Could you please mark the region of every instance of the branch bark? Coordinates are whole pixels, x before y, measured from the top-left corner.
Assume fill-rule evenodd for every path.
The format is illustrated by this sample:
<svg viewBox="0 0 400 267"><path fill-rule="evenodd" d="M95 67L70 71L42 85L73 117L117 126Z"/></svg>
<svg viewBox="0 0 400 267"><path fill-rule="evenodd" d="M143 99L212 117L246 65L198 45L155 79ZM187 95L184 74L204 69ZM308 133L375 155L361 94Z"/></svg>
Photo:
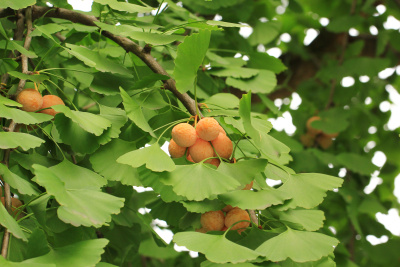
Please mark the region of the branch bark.
<svg viewBox="0 0 400 267"><path fill-rule="evenodd" d="M117 36L107 31L101 31L102 34L122 47L125 51L134 53L138 57L155 73L170 76L164 69L153 57L150 53L146 53L143 48L128 38ZM69 20L76 23L79 23L90 26L96 26L95 21L98 21L96 17L83 14L73 11L61 8L52 8L40 6L33 6L33 18L36 19L43 16L50 17L61 18ZM182 103L192 115L196 115L195 101L186 93L182 94L177 90L175 81L171 78L162 82L164 82L164 87L173 93Z"/></svg>

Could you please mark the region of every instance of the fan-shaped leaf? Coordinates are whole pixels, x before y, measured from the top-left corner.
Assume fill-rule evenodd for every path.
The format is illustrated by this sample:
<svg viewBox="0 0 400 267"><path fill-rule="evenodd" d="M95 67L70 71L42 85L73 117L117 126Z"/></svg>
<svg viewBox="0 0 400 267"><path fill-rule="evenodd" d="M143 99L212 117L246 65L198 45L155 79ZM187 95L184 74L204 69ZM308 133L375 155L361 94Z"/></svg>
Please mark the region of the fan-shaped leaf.
<svg viewBox="0 0 400 267"><path fill-rule="evenodd" d="M7 73L12 76L20 79L29 80L34 82L39 83L43 82L45 80L49 80L49 78L47 75L41 74L33 74L31 75L15 71L11 71Z"/></svg>
<svg viewBox="0 0 400 267"><path fill-rule="evenodd" d="M21 239L24 241L28 241L28 240L24 233L18 224L15 220L7 211L4 205L0 204L0 224L6 228L7 228L10 233L17 238Z"/></svg>
<svg viewBox="0 0 400 267"><path fill-rule="evenodd" d="M28 134L24 133L12 132L0 132L0 148L3 149L7 149L20 147L25 151L39 146L43 143L45 142L45 141L35 136Z"/></svg>
<svg viewBox="0 0 400 267"><path fill-rule="evenodd" d="M0 104L2 104L6 106L9 106L22 107L22 104L19 103L3 96L1 94L0 96Z"/></svg>
<svg viewBox="0 0 400 267"><path fill-rule="evenodd" d="M15 108L11 108L7 107L4 105L0 104L0 117L11 119L15 122L21 124L29 125L30 124L38 124L46 121L50 121L53 117L49 115L40 113L36 113L23 111ZM12 103L8 102L7 103L3 103L9 105Z"/></svg>
<svg viewBox="0 0 400 267"><path fill-rule="evenodd" d="M342 186L343 180L339 178L323 174L311 173L303 173L301 174L297 174L291 175L287 182L282 185L278 190L287 193L292 196L292 200L286 205L282 209L286 209L298 207L308 208L307 209L313 208L321 203L326 195L326 191Z"/></svg>
<svg viewBox="0 0 400 267"><path fill-rule="evenodd" d="M118 163L117 160L120 156L129 152L136 149L136 144L131 142L124 141L120 139L115 139L98 150L90 157L90 161L94 170L105 177L109 180L116 181L121 181L122 184L138 186L141 186L141 183L139 179L139 175L136 169L131 166L124 164Z"/></svg>
<svg viewBox="0 0 400 267"><path fill-rule="evenodd" d="M259 70L255 69L246 68L234 67L228 67L230 68L219 69L213 70L209 72L212 75L220 77L225 77L244 78L249 78L259 74Z"/></svg>
<svg viewBox="0 0 400 267"><path fill-rule="evenodd" d="M0 8L10 8L16 10L25 8L36 3L36 0L21 0L17 1L11 0L2 0L0 4Z"/></svg>
<svg viewBox="0 0 400 267"><path fill-rule="evenodd" d="M17 189L20 194L30 195L34 195L38 194L38 191L33 184L30 183L26 180L20 177L9 170L5 165L0 163L0 176L3 177L4 181L9 184L12 188Z"/></svg>
<svg viewBox="0 0 400 267"><path fill-rule="evenodd" d="M87 183L81 187L85 189L77 189L78 185L74 182L70 183L63 181L63 174L60 174L60 169L45 168L45 167L38 165L33 165L36 176L34 179L37 183L46 188L47 192L55 197L55 198L60 205L57 212L60 219L65 222L77 226L83 225L88 227L92 226L99 227L105 224L111 220L111 214L115 214L119 213L120 209L123 205L125 199L117 198L109 194L89 189L90 187Z"/></svg>
<svg viewBox="0 0 400 267"><path fill-rule="evenodd" d="M155 8L148 6L147 7L133 4L124 2L119 2L116 0L95 0L93 1L104 5L108 5L113 9L125 12L134 13L140 12L141 13L146 13L150 12Z"/></svg>
<svg viewBox="0 0 400 267"><path fill-rule="evenodd" d="M257 192L249 190L239 190L222 194L218 196L224 203L244 209L253 209L262 210L272 205L276 205L281 204L286 200L292 198L288 193L280 191L279 190L267 187L267 188Z"/></svg>
<svg viewBox="0 0 400 267"><path fill-rule="evenodd" d="M83 112L71 110L67 107L63 105L57 105L51 107L58 112L62 112L65 116L69 118L75 123L79 125L84 130L97 136L99 136L103 133L105 129L109 128L111 126L111 122L107 119L95 114L87 112Z"/></svg>
<svg viewBox="0 0 400 267"><path fill-rule="evenodd" d="M260 255L256 252L245 247L239 245L227 239L226 239L224 235L211 235L194 232L181 232L174 235L173 241L179 245L184 246L191 250L196 251L203 253L208 260L217 263L226 263L228 262L237 263L254 260Z"/></svg>
<svg viewBox="0 0 400 267"><path fill-rule="evenodd" d="M315 231L319 229L323 226L323 222L325 219L324 212L320 210L314 210L296 209L294 210L290 209L290 210L279 212L279 219L285 221L287 221L302 225L305 230L310 231Z"/></svg>
<svg viewBox="0 0 400 267"><path fill-rule="evenodd" d="M264 256L269 260L274 261L282 261L289 258L296 262L314 261L328 255L333 252L334 248L339 242L337 239L320 233L299 231L288 228L285 232L264 242L261 246L256 249L256 251Z"/></svg>
<svg viewBox="0 0 400 267"><path fill-rule="evenodd" d="M58 248L52 249L48 254L35 258L24 261L24 263L29 263L35 266L34 264L42 263L43 264L50 263L54 263L58 267L82 267L93 266L101 260L101 254L103 254L105 246L110 242L104 238L100 238L102 239L97 239L81 241L70 245Z"/></svg>
<svg viewBox="0 0 400 267"><path fill-rule="evenodd" d="M0 266L5 267L56 267L56 265L55 264L47 263L38 263L22 262L14 262L8 261L1 256L0 257Z"/></svg>
<svg viewBox="0 0 400 267"><path fill-rule="evenodd" d="M178 90L182 93L186 92L194 88L194 84L197 72L202 63L208 48L210 40L211 32L207 30L203 30L196 34L191 35L186 37L183 42L178 46L176 59L175 60L174 76L176 81L176 86Z"/></svg>
<svg viewBox="0 0 400 267"><path fill-rule="evenodd" d="M250 183L254 178L257 173L262 172L265 168L268 162L266 159L253 159L240 161L234 164L228 164L222 161L217 170L219 172L227 175L234 178L243 186Z"/></svg>
<svg viewBox="0 0 400 267"><path fill-rule="evenodd" d="M226 80L226 84L242 90L247 92L251 91L255 93L268 93L272 92L276 85L277 81L275 75L272 71L259 69L259 74L251 78L245 79L240 79L233 77L228 77Z"/></svg>
<svg viewBox="0 0 400 267"><path fill-rule="evenodd" d="M190 200L200 201L211 196L221 194L237 188L240 184L237 180L232 177L218 171L201 163L188 165L178 165L174 171L160 174L160 181L167 185L171 185L173 189L177 194L185 197Z"/></svg>

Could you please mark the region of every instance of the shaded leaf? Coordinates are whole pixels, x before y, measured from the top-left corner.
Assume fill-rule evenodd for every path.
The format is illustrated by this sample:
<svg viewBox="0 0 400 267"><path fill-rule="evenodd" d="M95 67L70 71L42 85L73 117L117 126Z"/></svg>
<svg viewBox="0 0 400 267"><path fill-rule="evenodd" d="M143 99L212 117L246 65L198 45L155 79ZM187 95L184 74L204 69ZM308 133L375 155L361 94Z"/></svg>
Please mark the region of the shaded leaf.
<svg viewBox="0 0 400 267"><path fill-rule="evenodd" d="M15 220L7 211L4 205L0 204L0 224L6 228L7 228L10 233L17 238L27 242L28 240L24 233L18 224Z"/></svg>
<svg viewBox="0 0 400 267"><path fill-rule="evenodd" d="M272 92L275 87L277 83L276 76L272 71L266 70L259 70L259 74L251 78L245 79L239 79L232 77L228 77L226 80L226 84L247 92L251 91L255 93L264 93L264 94Z"/></svg>
<svg viewBox="0 0 400 267"><path fill-rule="evenodd" d="M174 235L173 241L178 245L187 247L190 250L199 252L203 253L208 260L217 263L228 263L226 262L239 263L249 261L256 259L259 255L258 253L245 247L239 245L227 239L226 239L224 235L213 235L205 234L194 232L181 232Z"/></svg>
<svg viewBox="0 0 400 267"><path fill-rule="evenodd" d="M244 78L249 78L259 74L259 70L255 69L248 68L244 68L236 67L237 68L227 67L229 68L219 69L212 69L212 70L208 72L212 75L220 77L225 77Z"/></svg>
<svg viewBox="0 0 400 267"><path fill-rule="evenodd" d="M131 166L124 164L118 163L117 160L120 156L129 152L136 149L136 144L131 142L124 141L120 139L115 139L98 150L90 157L90 161L94 170L105 177L109 180L116 181L120 181L121 183L126 185L141 186L141 183L139 179L139 175L136 169Z"/></svg>
<svg viewBox="0 0 400 267"><path fill-rule="evenodd" d="M7 59L7 58L5 59L0 59L0 75L2 75L10 71L12 71L16 69L19 65L17 62L12 59Z"/></svg>
<svg viewBox="0 0 400 267"><path fill-rule="evenodd" d="M175 66L173 75L176 81L176 86L179 92L184 93L194 88L194 85L197 74L198 69L202 64L209 45L210 40L211 32L207 30L203 30L190 36L185 37L184 41L178 46L176 59L175 60Z"/></svg>
<svg viewBox="0 0 400 267"><path fill-rule="evenodd" d="M339 242L337 239L320 233L299 231L288 228L286 231L279 235L268 240L255 250L264 256L269 260L274 261L282 261L289 258L296 262L302 262L319 260L323 257L328 255L333 252L334 248Z"/></svg>
<svg viewBox="0 0 400 267"><path fill-rule="evenodd" d="M221 162L217 170L217 171L226 175L235 178L239 182L241 186L243 186L251 182L258 173L263 171L267 165L268 161L265 159L253 159L249 160L242 160L237 162L233 164L229 164L224 162Z"/></svg>
<svg viewBox="0 0 400 267"><path fill-rule="evenodd" d="M202 201L181 201L181 202L188 212L204 213L209 211L213 211L220 210L225 207L226 204L221 201L217 199L212 200L206 199Z"/></svg>
<svg viewBox="0 0 400 267"><path fill-rule="evenodd" d="M151 12L154 8L147 6L148 7L133 4L124 2L120 2L116 0L95 0L93 1L104 5L108 5L113 9L125 12L134 13L140 12L141 13L146 13Z"/></svg>
<svg viewBox="0 0 400 267"><path fill-rule="evenodd" d="M117 162L122 164L126 164L136 168L146 164L146 168L150 169L157 172L169 171L173 171L175 169L175 165L173 161L160 147L157 142L149 146L139 149L134 150L123 155L118 158Z"/></svg>
<svg viewBox="0 0 400 267"><path fill-rule="evenodd" d="M15 148L20 147L25 151L39 146L43 143L45 142L45 141L35 136L29 134L16 132L0 132L0 148L3 149L11 149Z"/></svg>
<svg viewBox="0 0 400 267"><path fill-rule="evenodd" d="M305 230L310 231L315 231L319 229L323 226L323 222L325 219L324 212L320 210L310 210L298 209L292 210L293 209L285 211L279 212L279 216L280 220L287 221L302 225Z"/></svg>
<svg viewBox="0 0 400 267"><path fill-rule="evenodd" d="M365 156L353 153L340 153L336 158L339 162L341 164L347 168L357 173L363 174L365 175L369 175L371 174L378 169L378 167L372 163L371 159Z"/></svg>
<svg viewBox="0 0 400 267"><path fill-rule="evenodd" d="M15 174L8 169L4 164L0 164L0 175L6 183L7 183L13 188L17 190L20 194L29 195L37 195L39 191L37 189L34 185L30 183L26 180Z"/></svg>

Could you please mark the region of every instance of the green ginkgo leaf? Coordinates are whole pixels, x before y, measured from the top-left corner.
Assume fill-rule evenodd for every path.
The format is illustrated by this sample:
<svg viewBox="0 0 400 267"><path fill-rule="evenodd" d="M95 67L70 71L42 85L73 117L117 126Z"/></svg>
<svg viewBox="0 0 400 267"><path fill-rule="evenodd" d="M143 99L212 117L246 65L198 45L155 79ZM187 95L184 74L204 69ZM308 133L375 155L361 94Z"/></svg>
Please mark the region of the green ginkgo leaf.
<svg viewBox="0 0 400 267"><path fill-rule="evenodd" d="M181 201L181 202L186 209L190 212L203 213L210 211L214 211L223 209L223 208L227 205L220 200L216 199L211 200L207 199L206 199L202 201Z"/></svg>
<svg viewBox="0 0 400 267"><path fill-rule="evenodd" d="M234 263L239 263L248 261L255 260L260 254L248 248L239 245L227 239L226 239L224 235L213 235L205 234L194 232L181 232L174 235L173 241L178 245L187 247L190 250L199 252L203 253L208 260L212 262L219 263L225 263L229 262Z"/></svg>
<svg viewBox="0 0 400 267"><path fill-rule="evenodd" d="M140 12L141 13L146 13L150 12L155 8L148 6L142 6L129 3L125 2L120 2L116 0L95 0L93 1L104 5L108 5L113 9L125 12L134 13Z"/></svg>
<svg viewBox="0 0 400 267"><path fill-rule="evenodd" d="M221 77L225 77L244 78L249 78L259 74L259 70L255 69L246 68L236 67L228 67L230 68L218 69L217 69L210 71L210 74L216 76Z"/></svg>
<svg viewBox="0 0 400 267"><path fill-rule="evenodd" d="M1 256L0 257L0 266L5 267L56 267L56 265L51 263L38 263L24 262L26 261L20 262L14 262L8 261Z"/></svg>
<svg viewBox="0 0 400 267"><path fill-rule="evenodd" d="M40 264L52 263L59 267L80 267L95 266L101 260L101 256L104 252L105 247L109 241L106 238L96 239L82 241L74 243L70 245L58 248L51 249L49 253L39 257L33 258L23 262L32 264L31 266L35 266L34 264Z"/></svg>
<svg viewBox="0 0 400 267"><path fill-rule="evenodd" d="M0 3L0 8L10 8L16 10L22 9L27 7L36 3L36 0L22 0L18 1L10 0L2 0Z"/></svg>
<svg viewBox="0 0 400 267"><path fill-rule="evenodd" d="M123 155L118 158L117 162L122 164L126 164L136 168L145 165L149 169L156 172L160 172L167 171L169 172L175 170L175 165L173 161L160 147L157 142L149 146L139 149L134 150Z"/></svg>
<svg viewBox="0 0 400 267"><path fill-rule="evenodd" d="M44 81L44 80L48 80L50 79L49 76L42 74L36 74L32 75L23 73L16 71L9 71L8 74L12 76L20 79L29 80L36 83L40 83Z"/></svg>
<svg viewBox="0 0 400 267"><path fill-rule="evenodd" d="M305 230L310 231L315 231L319 229L323 226L323 222L325 219L324 212L320 210L292 209L288 210L279 212L278 215L280 220L295 223L301 225Z"/></svg>
<svg viewBox="0 0 400 267"><path fill-rule="evenodd" d="M175 77L177 90L178 89L182 94L194 88L195 80L197 76L197 72L203 61L209 46L211 31L203 30L198 33L196 33L186 37L182 43L178 46L176 59L175 60L175 66L173 76Z"/></svg>
<svg viewBox="0 0 400 267"><path fill-rule="evenodd" d="M225 174L234 178L243 186L250 183L254 178L257 173L262 172L265 168L268 162L266 159L253 159L240 161L234 164L229 164L222 161L217 170L219 172Z"/></svg>
<svg viewBox="0 0 400 267"><path fill-rule="evenodd" d="M256 251L264 256L269 260L276 262L285 260L289 258L296 262L315 261L333 252L334 248L338 245L339 241L332 237L319 233L313 232L299 231L288 228L287 230L279 235L268 240L258 247Z"/></svg>
<svg viewBox="0 0 400 267"><path fill-rule="evenodd" d="M25 151L30 149L32 148L39 147L41 144L45 142L45 141L35 136L29 134L16 132L0 132L0 149L11 149L19 147Z"/></svg>
<svg viewBox="0 0 400 267"><path fill-rule="evenodd" d="M135 98L131 98L126 91L121 88L120 87L121 95L121 96L123 100L123 104L128 117L141 129L146 132L150 133L153 137L155 136L152 129L149 124L147 119L145 118L141 105L137 102Z"/></svg>
<svg viewBox="0 0 400 267"><path fill-rule="evenodd" d="M335 189L341 186L344 180L342 179L328 175L315 173L302 173L300 174L296 174L290 175L290 178L277 190L287 193L292 196L292 200L286 205L281 208L284 210L299 207L310 209L315 207L321 203L326 195L326 191Z"/></svg>
<svg viewBox="0 0 400 267"><path fill-rule="evenodd" d="M244 209L253 209L262 210L272 205L276 205L284 203L284 201L291 198L290 194L268 187L264 189L256 192L251 190L239 190L222 194L218 198L222 200L224 203Z"/></svg>
<svg viewBox="0 0 400 267"><path fill-rule="evenodd" d="M112 108L107 106L101 105L99 105L100 109L100 116L110 121L111 123L111 127L110 138L118 138L121 131L120 129L123 127L128 120L127 116L124 110L117 108Z"/></svg>
<svg viewBox="0 0 400 267"><path fill-rule="evenodd" d="M237 263L233 264L231 263L227 263L221 264L208 261L205 261L201 263L200 267L254 267L258 266L251 263L246 262L244 263Z"/></svg>
<svg viewBox="0 0 400 267"><path fill-rule="evenodd" d="M52 107L56 112L62 112L65 116L69 118L75 123L79 125L84 130L97 136L100 136L105 130L111 126L111 122L107 119L101 116L91 113L87 112L83 112L71 110L67 107L63 105L57 105Z"/></svg>
<svg viewBox="0 0 400 267"><path fill-rule="evenodd" d="M240 184L236 179L218 171L201 163L188 165L178 165L174 171L162 173L160 176L160 181L167 185L171 185L175 193L185 197L189 200L200 201L204 199L236 189Z"/></svg>
<svg viewBox="0 0 400 267"><path fill-rule="evenodd" d="M22 104L19 103L3 96L1 94L0 96L0 104L7 106L22 107Z"/></svg>
<svg viewBox="0 0 400 267"><path fill-rule="evenodd" d="M28 125L33 124L38 124L46 121L50 121L53 117L47 114L30 112L23 111L19 109L7 107L4 105L7 105L11 106L11 105L10 101L15 102L11 100L6 102L1 99L0 100L0 117L11 119L16 123ZM3 105L1 102L5 103Z"/></svg>
<svg viewBox="0 0 400 267"><path fill-rule="evenodd" d="M250 78L246 79L241 79L233 77L228 77L226 80L226 84L242 90L248 92L261 93L266 94L272 92L277 84L276 75L271 71L267 70L263 70L259 69L259 74Z"/></svg>
<svg viewBox="0 0 400 267"><path fill-rule="evenodd" d="M36 177L34 177L34 181L46 188L47 193L54 196L60 206L57 211L59 218L63 221L71 224L77 227L82 225L88 227L92 226L99 227L111 221L111 215L119 213L124 204L124 199L115 197L109 194L94 190L86 181L82 186L83 189L76 188L80 186L76 182L69 183L62 179L63 175L62 170L58 169L48 168L38 165L33 165ZM77 177L81 179L85 179L85 177Z"/></svg>
<svg viewBox="0 0 400 267"><path fill-rule="evenodd" d="M26 242L28 240L24 233L18 224L13 217L9 214L4 206L5 205L0 204L0 224L7 229L14 236L19 239L21 239Z"/></svg>
<svg viewBox="0 0 400 267"><path fill-rule="evenodd" d="M6 183L8 183L12 188L17 189L20 194L29 195L37 195L39 191L35 188L35 186L19 176L10 171L4 164L0 164L0 175Z"/></svg>
<svg viewBox="0 0 400 267"><path fill-rule="evenodd" d="M139 175L137 169L129 165L125 164L118 163L117 160L119 157L131 151L136 149L136 143L124 141L120 139L114 139L114 140L103 146L99 149L90 157L90 161L94 170L105 177L109 180L115 181L119 181L123 184L127 185L140 186L142 185L139 179Z"/></svg>

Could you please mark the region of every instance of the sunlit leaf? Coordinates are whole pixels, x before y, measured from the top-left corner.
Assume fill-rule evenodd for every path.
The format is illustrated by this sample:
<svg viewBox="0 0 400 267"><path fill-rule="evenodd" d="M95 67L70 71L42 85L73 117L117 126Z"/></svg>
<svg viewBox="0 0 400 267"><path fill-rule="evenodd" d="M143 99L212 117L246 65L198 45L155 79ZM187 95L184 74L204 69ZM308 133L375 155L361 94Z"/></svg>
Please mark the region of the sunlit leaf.
<svg viewBox="0 0 400 267"><path fill-rule="evenodd" d="M29 134L16 132L0 132L0 148L3 149L7 149L21 147L21 149L25 150L25 151L39 146L43 143L45 142L45 141L35 136Z"/></svg>
<svg viewBox="0 0 400 267"><path fill-rule="evenodd" d="M142 6L124 2L120 2L116 0L95 0L93 1L104 5L108 5L113 9L125 12L135 13L139 12L142 13L146 13L150 12L155 8L153 8L149 6Z"/></svg>
<svg viewBox="0 0 400 267"><path fill-rule="evenodd" d="M19 239L21 239L26 242L28 240L24 233L18 224L13 217L9 214L4 206L5 205L0 204L0 224L7 229L14 236Z"/></svg>
<svg viewBox="0 0 400 267"><path fill-rule="evenodd" d="M289 258L296 262L314 261L328 255L333 252L334 248L339 242L337 239L320 233L312 232L299 231L288 228L286 231L279 235L268 240L255 250L271 261L282 261Z"/></svg>
<svg viewBox="0 0 400 267"><path fill-rule="evenodd" d="M226 84L247 92L262 93L266 94L272 92L276 85L277 81L275 75L272 71L259 69L259 74L253 77L245 79L240 79L232 77L228 77L226 80Z"/></svg>
<svg viewBox="0 0 400 267"><path fill-rule="evenodd" d="M220 263L226 263L228 262L237 263L254 260L261 255L256 252L245 247L238 245L230 240L226 239L224 235L211 235L194 232L181 232L174 235L173 241L180 246L184 246L191 250L203 253L207 259L213 262Z"/></svg>
<svg viewBox="0 0 400 267"><path fill-rule="evenodd" d="M284 211L279 212L279 216L280 220L287 221L302 225L305 230L310 231L315 231L319 229L323 226L323 222L325 219L324 212L320 210L291 209L290 210Z"/></svg>
<svg viewBox="0 0 400 267"><path fill-rule="evenodd" d="M1 256L0 257L0 266L5 267L56 267L56 265L51 263L39 263L23 262L14 262L8 261Z"/></svg>
<svg viewBox="0 0 400 267"><path fill-rule="evenodd" d="M36 177L34 179L37 183L46 188L46 190L49 194L54 196L60 206L57 211L59 218L65 222L77 226L83 225L88 227L92 226L99 227L111 221L111 214L118 214L123 204L125 199L118 198L106 193L91 189L87 185L82 186L83 189L77 189L78 185L74 183L67 183L62 179L63 175L62 170L58 169L46 168L39 165L33 165Z"/></svg>
<svg viewBox="0 0 400 267"><path fill-rule="evenodd" d="M22 107L22 104L19 103L3 96L1 94L0 97L0 104L1 104L5 106L11 106L18 107ZM0 106L1 108L1 105Z"/></svg>
<svg viewBox="0 0 400 267"><path fill-rule="evenodd" d="M253 159L249 160L245 160L239 161L233 164L229 164L222 161L217 170L219 172L227 175L234 178L243 186L250 183L254 178L257 173L262 172L265 168L268 162L266 159Z"/></svg>
<svg viewBox="0 0 400 267"><path fill-rule="evenodd" d="M24 261L24 263L29 263L33 265L40 263L44 264L49 263L54 263L58 267L82 267L93 266L101 260L101 254L103 254L105 246L110 242L104 238L99 239L95 239L76 242L74 244L62 247L52 249L48 254L35 258Z"/></svg>
<svg viewBox="0 0 400 267"><path fill-rule="evenodd" d="M38 83L40 83L46 80L49 80L49 78L47 75L41 74L32 74L32 75L19 72L15 71L9 71L8 74L19 79L29 80Z"/></svg>
<svg viewBox="0 0 400 267"><path fill-rule="evenodd" d="M287 193L292 196L292 201L285 205L284 209L299 207L306 208L308 209L313 208L321 203L326 195L326 191L335 189L341 186L343 182L343 179L323 174L313 173L302 173L300 174L294 174L277 190Z"/></svg>
<svg viewBox="0 0 400 267"><path fill-rule="evenodd" d="M10 8L16 10L25 8L36 3L36 0L21 0L17 1L11 0L2 0L0 3L0 8Z"/></svg>
<svg viewBox="0 0 400 267"><path fill-rule="evenodd" d="M0 164L0 175L6 183L7 183L13 188L17 190L20 194L29 195L37 195L39 191L37 189L34 185L30 183L26 180L15 174L8 169L4 164Z"/></svg>
<svg viewBox="0 0 400 267"><path fill-rule="evenodd" d="M194 85L198 70L202 63L209 45L211 32L206 30L204 30L186 37L182 43L178 46L177 55L175 62L174 75L176 82L177 89L182 93L186 92L194 88Z"/></svg>
<svg viewBox="0 0 400 267"><path fill-rule="evenodd" d="M0 117L6 118L8 119L12 119L14 122L27 125L34 124L38 124L46 121L50 121L53 117L49 115L41 113L28 112L24 111L14 108L6 107L5 105L9 105L9 106L13 105L13 103L8 101L4 101L4 105L0 104Z"/></svg>
<svg viewBox="0 0 400 267"><path fill-rule="evenodd" d="M117 162L122 164L126 164L136 168L141 166L145 164L147 168L157 172L169 171L173 171L175 169L175 165L171 158L161 149L157 142L149 146L126 153L118 158Z"/></svg>
<svg viewBox="0 0 400 267"><path fill-rule="evenodd" d="M211 196L220 194L237 188L240 184L237 180L232 177L218 171L201 163L188 165L177 165L175 171L163 173L160 176L160 181L167 185L171 185L173 189L177 194L185 197L189 200L201 201L206 198L210 198Z"/></svg>

